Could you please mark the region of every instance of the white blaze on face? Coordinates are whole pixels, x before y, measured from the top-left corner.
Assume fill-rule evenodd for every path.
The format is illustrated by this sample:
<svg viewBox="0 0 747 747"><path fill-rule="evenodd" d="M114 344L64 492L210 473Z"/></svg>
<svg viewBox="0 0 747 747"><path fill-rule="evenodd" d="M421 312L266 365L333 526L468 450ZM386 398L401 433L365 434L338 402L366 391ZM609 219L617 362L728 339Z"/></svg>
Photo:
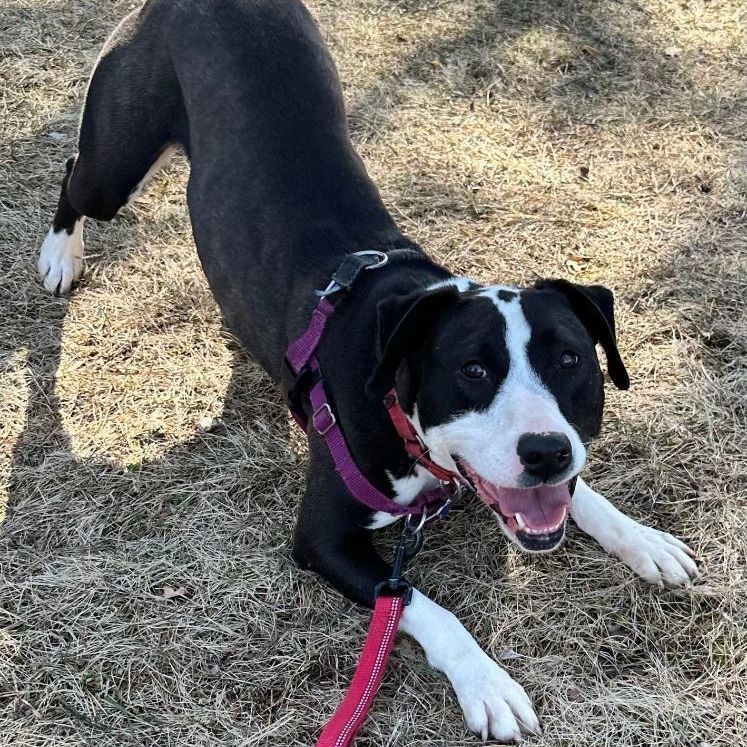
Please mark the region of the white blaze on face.
<svg viewBox="0 0 747 747"><path fill-rule="evenodd" d="M577 474L585 464L586 450L579 436L562 414L555 399L530 364L527 350L531 335L531 328L523 312L520 301L520 290L495 285L479 294L491 299L504 319L506 327L505 342L509 357L508 374L490 406L484 411L472 411L458 415L449 421L422 431L416 411L413 421L430 450L431 457L443 466L456 469L452 454L463 460L484 480L503 487L522 487L519 482L523 469L517 453L518 440L525 433L560 433L567 436L572 446L573 462L567 475ZM498 295L500 290L509 290L514 294L510 300L501 300Z"/></svg>

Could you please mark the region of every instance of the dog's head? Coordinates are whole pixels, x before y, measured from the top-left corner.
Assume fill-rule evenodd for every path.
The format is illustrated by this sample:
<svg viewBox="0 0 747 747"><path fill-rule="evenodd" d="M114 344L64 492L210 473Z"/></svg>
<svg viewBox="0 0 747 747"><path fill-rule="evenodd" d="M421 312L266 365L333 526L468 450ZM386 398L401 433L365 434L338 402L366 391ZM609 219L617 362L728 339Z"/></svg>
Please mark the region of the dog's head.
<svg viewBox="0 0 747 747"><path fill-rule="evenodd" d="M603 378L596 352L597 343L604 349L610 378L618 388L627 389L630 381L616 346L612 292L602 286L582 286L551 279L528 289L470 286L455 281L417 294L386 299L379 304L379 363L368 384L369 391L381 396L394 381L403 404L435 462L466 475L480 496L496 513L507 536L524 550L538 553L555 549L563 539L575 479L586 462L586 444L600 431L604 401Z"/></svg>

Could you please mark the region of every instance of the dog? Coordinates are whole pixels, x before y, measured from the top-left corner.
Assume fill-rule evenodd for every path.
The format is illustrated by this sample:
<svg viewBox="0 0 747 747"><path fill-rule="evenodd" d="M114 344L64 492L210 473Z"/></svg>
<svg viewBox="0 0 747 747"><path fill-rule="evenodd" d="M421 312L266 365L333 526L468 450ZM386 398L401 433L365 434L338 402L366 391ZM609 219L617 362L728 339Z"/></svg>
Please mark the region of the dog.
<svg viewBox="0 0 747 747"><path fill-rule="evenodd" d="M338 73L313 19L299 0L150 0L123 20L104 48L90 80L79 132L79 152L68 161L57 209L37 266L46 290L66 294L83 274L83 226L85 217L107 221L134 198L177 146L189 157L188 205L200 261L228 327L275 381L280 381L287 348L307 327L320 290L348 255L368 250L386 255L386 265L359 275L354 288L337 303L317 352L329 396L358 469L374 487L403 507L437 484L431 473L405 450L381 400L392 387L432 462L465 476L493 513L509 540L526 552L547 553L562 544L568 517L647 582L675 586L689 583L699 573L691 550L678 539L629 519L581 479L588 444L601 430L605 378L596 355L597 343L604 350L610 382L624 390L630 383L616 344L613 293L606 288L549 280L530 287L484 286L451 273L400 232L351 144ZM310 427L308 477L294 536L293 553L300 566L314 570L350 599L372 607L377 585L389 577L390 567L372 547L371 531L394 522L399 516L362 505L344 485L320 433ZM415 589L399 628L420 643L430 664L450 679L470 730L482 737L511 742L540 727L524 689L487 656L455 616ZM301 406L312 417L307 397Z"/></svg>

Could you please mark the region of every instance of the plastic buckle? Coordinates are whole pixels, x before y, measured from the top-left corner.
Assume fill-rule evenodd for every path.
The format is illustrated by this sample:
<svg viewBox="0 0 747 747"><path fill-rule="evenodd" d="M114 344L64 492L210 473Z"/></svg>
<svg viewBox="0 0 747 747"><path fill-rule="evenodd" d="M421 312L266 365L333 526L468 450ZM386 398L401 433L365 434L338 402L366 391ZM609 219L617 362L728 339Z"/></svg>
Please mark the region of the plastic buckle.
<svg viewBox="0 0 747 747"><path fill-rule="evenodd" d="M308 368L302 369L297 375L293 370L287 359L284 359L281 365L280 372L280 390L288 408L293 412L302 410L301 394L299 384L300 380L308 373Z"/></svg>
<svg viewBox="0 0 747 747"><path fill-rule="evenodd" d="M280 368L280 387L284 398L287 404L290 405L295 391L297 387L300 376L295 373L286 358L284 358Z"/></svg>
<svg viewBox="0 0 747 747"><path fill-rule="evenodd" d="M329 403L325 402L313 412L311 420L314 428L322 437L326 436L336 424L336 418ZM322 423L319 423L320 418L326 416L326 421Z"/></svg>
<svg viewBox="0 0 747 747"><path fill-rule="evenodd" d="M341 290L350 288L362 270L372 270L381 267L387 263L389 258L386 253L375 250L363 250L345 256L333 274L331 280L325 289L316 291L317 296L324 297L331 295Z"/></svg>

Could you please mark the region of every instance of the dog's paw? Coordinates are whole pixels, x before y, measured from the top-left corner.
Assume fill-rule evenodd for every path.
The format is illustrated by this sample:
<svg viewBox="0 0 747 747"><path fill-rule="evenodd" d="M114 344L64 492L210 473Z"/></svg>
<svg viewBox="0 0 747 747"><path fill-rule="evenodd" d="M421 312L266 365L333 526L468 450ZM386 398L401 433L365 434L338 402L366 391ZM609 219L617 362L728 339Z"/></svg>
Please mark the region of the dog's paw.
<svg viewBox="0 0 747 747"><path fill-rule="evenodd" d="M639 524L630 519L620 534L619 543L611 550L638 575L646 581L659 586L685 586L698 577L699 573L693 550L672 535Z"/></svg>
<svg viewBox="0 0 747 747"><path fill-rule="evenodd" d="M522 732L540 734L540 725L529 698L522 687L486 655L481 652L481 656L473 658L469 657L461 662L458 671L452 674L451 681L469 729L481 737L484 742L492 738L504 743L517 742L521 740Z"/></svg>
<svg viewBox="0 0 747 747"><path fill-rule="evenodd" d="M48 291L57 295L69 292L74 284L83 275L84 269L82 229L83 221L79 220L76 224L73 233L69 234L63 229L57 232L51 228L42 245L38 262L38 268L39 276L44 286Z"/></svg>

